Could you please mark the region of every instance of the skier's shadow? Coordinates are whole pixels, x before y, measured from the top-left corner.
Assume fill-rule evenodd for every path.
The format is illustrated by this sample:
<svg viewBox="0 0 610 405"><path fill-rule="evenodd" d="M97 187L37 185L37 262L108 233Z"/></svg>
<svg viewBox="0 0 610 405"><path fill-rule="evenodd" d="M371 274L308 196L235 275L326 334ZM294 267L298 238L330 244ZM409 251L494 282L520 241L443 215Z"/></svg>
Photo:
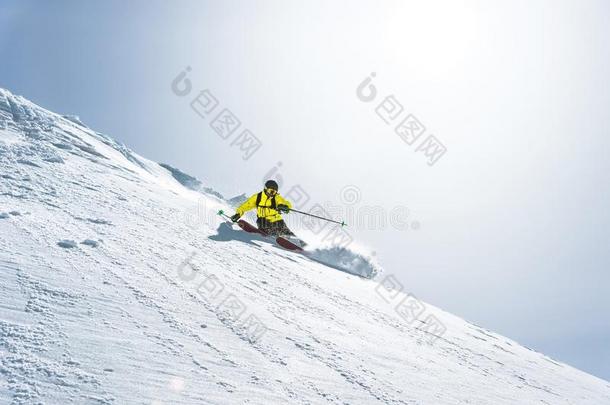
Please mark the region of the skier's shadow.
<svg viewBox="0 0 610 405"><path fill-rule="evenodd" d="M268 243L268 239L259 234L246 232L240 229L234 229L231 224L225 222L221 222L217 229L217 234L215 235L208 236L209 239L220 242L235 241L235 240L250 244L254 246L260 247L260 245L254 242L267 241Z"/></svg>

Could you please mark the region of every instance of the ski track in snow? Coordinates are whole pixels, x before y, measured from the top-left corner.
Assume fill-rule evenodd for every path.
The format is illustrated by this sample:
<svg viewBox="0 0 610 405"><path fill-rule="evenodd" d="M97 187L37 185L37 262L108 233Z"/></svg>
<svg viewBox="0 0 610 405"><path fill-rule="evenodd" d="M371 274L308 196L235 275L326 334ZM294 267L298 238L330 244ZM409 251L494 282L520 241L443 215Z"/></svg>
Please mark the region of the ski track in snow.
<svg viewBox="0 0 610 405"><path fill-rule="evenodd" d="M188 226L183 214L197 205L202 195L182 187L167 170L79 123L77 118L66 119L0 89L0 375L0 403L185 404L269 403L321 404L610 404L610 384L524 347L515 342L427 305L449 330L432 345L416 324L408 325L375 292L376 282L346 274L242 233L236 240L215 240L221 222ZM245 305L245 315L256 315L269 330L258 340L252 339L239 320L234 322L222 307L227 297L234 297ZM207 295L201 286L210 276L223 287L218 296ZM224 208L220 199L209 197L208 210ZM181 271L188 271L194 279L185 280Z"/></svg>

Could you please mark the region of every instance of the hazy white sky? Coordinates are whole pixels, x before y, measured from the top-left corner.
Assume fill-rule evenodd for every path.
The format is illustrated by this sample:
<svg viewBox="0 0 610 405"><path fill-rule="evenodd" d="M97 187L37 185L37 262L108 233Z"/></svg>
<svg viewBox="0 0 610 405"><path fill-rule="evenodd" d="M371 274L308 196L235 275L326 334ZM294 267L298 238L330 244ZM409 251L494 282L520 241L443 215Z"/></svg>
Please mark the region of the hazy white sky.
<svg viewBox="0 0 610 405"><path fill-rule="evenodd" d="M360 201L351 207L408 207L408 223L419 222L420 229L349 229L354 239L376 252L382 265L420 298L606 379L610 378L609 268L610 260L609 168L610 88L610 5L603 1L277 1L129 1L82 2L4 1L0 4L0 85L57 112L77 114L93 128L119 139L143 156L180 167L226 195L257 192L266 173L280 161L285 190L299 183L317 202L342 203L341 192L347 186L356 187ZM202 89L207 89L262 141L263 147L245 162L231 140L222 140L188 105ZM427 129L421 139L410 147L392 129L407 113L416 116ZM416 146L431 133L447 147L447 153L431 167ZM374 113L377 104L391 94L404 108L403 114L390 126ZM171 92L171 81L188 65L193 92L182 99ZM367 104L356 97L356 88L372 71L377 98Z"/></svg>

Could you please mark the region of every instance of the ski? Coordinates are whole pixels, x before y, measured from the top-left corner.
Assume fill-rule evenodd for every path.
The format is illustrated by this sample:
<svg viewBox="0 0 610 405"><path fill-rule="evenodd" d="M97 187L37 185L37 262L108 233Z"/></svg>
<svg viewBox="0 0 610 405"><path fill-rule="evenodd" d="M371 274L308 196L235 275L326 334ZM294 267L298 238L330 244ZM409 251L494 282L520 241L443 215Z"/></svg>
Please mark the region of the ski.
<svg viewBox="0 0 610 405"><path fill-rule="evenodd" d="M237 221L237 225L243 230L249 233L255 233L259 234L263 236L269 236L267 233L261 230L247 222L247 221L241 219Z"/></svg>
<svg viewBox="0 0 610 405"><path fill-rule="evenodd" d="M249 233L255 233L259 234L263 236L269 236L269 235L251 224L246 221L242 219L241 219L236 222L236 223L241 229ZM220 210L216 213L220 216L224 217L230 221L230 217L222 210ZM233 223L232 220L231 223Z"/></svg>
<svg viewBox="0 0 610 405"><path fill-rule="evenodd" d="M304 249L300 246L290 240L287 237L279 236L276 239L277 244L286 249L294 251L303 252L304 252Z"/></svg>

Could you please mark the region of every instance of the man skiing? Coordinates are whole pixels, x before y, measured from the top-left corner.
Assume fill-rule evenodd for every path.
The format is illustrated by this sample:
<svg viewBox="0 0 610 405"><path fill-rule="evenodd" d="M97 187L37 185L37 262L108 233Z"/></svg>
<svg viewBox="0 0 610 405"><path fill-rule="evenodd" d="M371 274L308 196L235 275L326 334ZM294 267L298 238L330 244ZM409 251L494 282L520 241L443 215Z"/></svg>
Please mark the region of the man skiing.
<svg viewBox="0 0 610 405"><path fill-rule="evenodd" d="M241 205L236 209L236 213L231 218L232 222L237 222L244 213L255 208L257 209L257 225L260 230L270 235L277 236L295 236L293 232L289 229L282 218L281 213L287 213L292 209L292 204L278 193L278 185L276 181L272 180L268 180L265 184L264 190L251 196Z"/></svg>

